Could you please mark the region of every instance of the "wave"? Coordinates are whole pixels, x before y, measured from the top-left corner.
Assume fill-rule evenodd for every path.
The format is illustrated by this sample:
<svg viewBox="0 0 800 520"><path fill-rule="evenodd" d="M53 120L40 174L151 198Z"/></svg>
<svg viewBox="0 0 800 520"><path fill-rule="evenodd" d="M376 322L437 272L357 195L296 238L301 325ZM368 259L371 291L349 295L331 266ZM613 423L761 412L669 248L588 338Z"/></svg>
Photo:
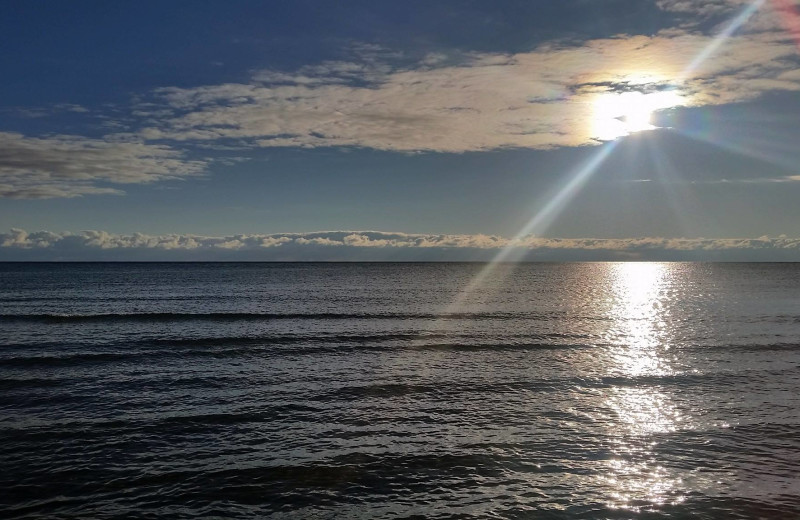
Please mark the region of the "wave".
<svg viewBox="0 0 800 520"><path fill-rule="evenodd" d="M199 341L198 348L175 350L157 350L86 352L69 355L40 355L0 358L0 367L14 367L19 368L76 366L109 363L122 363L156 359L165 361L176 358L188 359L193 358L204 358L226 359L248 357L267 357L287 355L298 355L309 356L327 354L352 354L356 352L381 349L390 352L398 348L421 350L429 349L459 351L470 351L485 350L489 351L510 350L550 350L566 348L591 348L587 346L530 344L520 345L490 345L430 344L417 346L409 344L386 348L377 344L372 340L346 344L309 344L308 340L302 341L267 341L261 340L238 345L231 348L210 348Z"/></svg>
<svg viewBox="0 0 800 520"><path fill-rule="evenodd" d="M800 343L794 342L783 342L781 343L766 343L724 344L709 345L699 344L683 345L679 347L682 350L688 351L692 350L703 351L744 352L750 352L791 351L800 350Z"/></svg>
<svg viewBox="0 0 800 520"><path fill-rule="evenodd" d="M63 350L68 344L55 342L4 345L5 355L0 358L0 367L16 367L79 366L85 364L122 363L146 360L156 360L213 358L218 359L279 357L283 356L350 355L366 352L430 351L435 352L520 352L607 349L608 345L594 343L581 335L549 334L521 335L476 342L473 335L411 331L373 334L302 334L176 338L146 338L127 341L116 341L82 345L73 343L68 350ZM765 345L748 344L740 345L700 345L682 346L682 350L707 351L779 352L800 350L800 343ZM627 386L626 379L610 376L603 378L604 384ZM708 375L686 373L680 378L704 378ZM50 354L54 347L62 347L59 354ZM664 375L648 376L663 379Z"/></svg>
<svg viewBox="0 0 800 520"><path fill-rule="evenodd" d="M55 323L74 322L141 321L183 321L200 320L223 321L307 320L352 320L357 319L434 320L468 319L472 320L489 319L552 319L552 316L527 313L367 313L344 313L328 312L306 313L252 313L230 312L193 313L158 312L146 313L118 313L72 314L43 313L37 314L10 314L0 315L0 319L6 321Z"/></svg>
<svg viewBox="0 0 800 520"><path fill-rule="evenodd" d="M717 373L695 374L688 373L664 375L549 378L545 379L487 382L418 384L386 382L364 385L345 386L310 397L309 401L329 401L403 397L414 394L421 394L440 397L445 396L457 396L463 394L483 394L490 395L515 394L525 392L560 392L572 389L608 389L625 387L642 388L665 387L676 387L681 388L713 385L717 387L734 385L751 380L759 371L746 371L734 374L726 373Z"/></svg>
<svg viewBox="0 0 800 520"><path fill-rule="evenodd" d="M539 333L505 334L492 340L476 343L475 333L439 332L422 329L416 330L412 328L405 331L373 332L363 333L327 332L272 334L254 334L219 336L173 337L143 337L136 339L95 338L78 342L50 341L39 341L6 343L2 346L7 352L16 350L59 351L92 348L130 348L161 349L167 347L190 349L201 347L222 347L309 344L324 344L332 348L370 343L414 342L413 347L418 350L433 349L483 350L488 349L499 350L602 347L607 345L592 343L598 337L580 333Z"/></svg>

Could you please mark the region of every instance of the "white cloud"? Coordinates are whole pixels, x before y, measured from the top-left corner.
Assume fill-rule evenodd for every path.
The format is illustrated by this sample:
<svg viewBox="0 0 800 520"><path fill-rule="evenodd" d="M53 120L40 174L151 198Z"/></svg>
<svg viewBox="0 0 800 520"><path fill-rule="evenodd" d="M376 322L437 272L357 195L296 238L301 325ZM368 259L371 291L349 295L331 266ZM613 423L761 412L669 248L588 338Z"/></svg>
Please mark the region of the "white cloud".
<svg viewBox="0 0 800 520"><path fill-rule="evenodd" d="M167 146L107 139L93 139L77 136L63 135L40 138L27 137L18 133L0 132L0 197L33 199L38 198L73 197L88 194L116 194L123 193L118 189L104 184L137 184L185 177L202 173L204 162L183 160L182 153Z"/></svg>
<svg viewBox="0 0 800 520"><path fill-rule="evenodd" d="M767 91L800 91L800 64L794 39L780 28L780 17L766 5L701 64L693 64L694 58L713 46L714 35L700 31L705 19L728 17L747 4L747 0L657 0L658 7L696 21L649 36L622 35L576 43L550 42L528 52L513 54L471 53L452 55L432 51L415 63L393 50L370 44L352 44L347 59L307 65L293 71L264 70L255 72L250 82L199 86L192 88L162 88L145 101L139 99L124 122L107 120L119 133L95 139L77 136L32 137L0 131L0 198L46 198L123 193L119 185L183 178L204 172L205 162L187 160L178 148L221 152L257 147L361 147L404 152L429 151L454 153L512 148L543 149L592 145L608 135L596 121L600 98L627 90L654 91L674 88L678 104L697 106L732 103L756 98ZM50 109L77 113L87 110L80 105L60 104Z"/></svg>
<svg viewBox="0 0 800 520"><path fill-rule="evenodd" d="M6 233L0 233L0 259L55 259L59 258L80 259L112 258L117 259L247 259L251 260L366 259L387 259L402 258L436 260L459 259L489 260L504 247L513 247L524 253L523 258L596 258L701 258L705 255L768 254L779 255L779 259L800 260L800 238L772 237L715 239L646 237L613 239L525 237L517 240L489 235L410 234L373 231L327 231L323 232L238 235L216 237L174 234L154 236L137 233L128 235L114 234L103 231L86 231L79 233L28 232L20 229L13 229Z"/></svg>
<svg viewBox="0 0 800 520"><path fill-rule="evenodd" d="M734 10L752 2L752 0L657 0L656 4L662 10L667 11L690 14L694 17L704 17L723 14L729 14Z"/></svg>
<svg viewBox="0 0 800 520"><path fill-rule="evenodd" d="M449 66L441 55L428 55L413 67L389 69L376 63L329 62L292 72L262 71L256 74L252 83L161 89L162 99L183 114L142 130L141 135L148 139L196 140L245 139L261 147L357 146L384 150L458 152L518 147L539 149L596 144L598 132L593 122L596 100L605 93L629 89L677 89L686 105L722 104L743 101L773 90L800 90L795 44L773 25L730 37L712 56L687 72L691 61L713 42L713 36L686 29L669 29L652 36L623 36L593 40L570 46L551 44L520 54L473 54ZM698 8L697 2L661 2L662 8L683 11ZM720 9L731 7L727 1L706 5Z"/></svg>

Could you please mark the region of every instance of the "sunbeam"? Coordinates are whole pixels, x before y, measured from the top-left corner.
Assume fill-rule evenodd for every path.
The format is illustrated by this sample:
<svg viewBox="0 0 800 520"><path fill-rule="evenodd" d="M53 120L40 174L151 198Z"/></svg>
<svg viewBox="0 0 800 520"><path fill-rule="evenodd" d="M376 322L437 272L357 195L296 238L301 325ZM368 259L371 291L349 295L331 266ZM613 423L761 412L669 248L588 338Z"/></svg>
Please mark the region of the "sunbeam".
<svg viewBox="0 0 800 520"><path fill-rule="evenodd" d="M745 139L733 139L729 142L708 132L694 131L690 129L684 128L678 130L680 134L690 138L732 153L760 161L790 172L797 170L797 164L790 156L792 142L787 142L787 147L780 151L775 139L764 139L760 141L753 137ZM763 150L765 148L772 148L769 152Z"/></svg>
<svg viewBox="0 0 800 520"><path fill-rule="evenodd" d="M679 223L683 235L690 233L692 228L690 220L687 215L686 205L681 203L691 198L695 198L695 194L691 191L685 189L685 185L681 186L668 181L673 177L676 168L669 157L651 140L646 140L645 145L647 149L655 168L654 169L660 185L666 192L665 201L669 206L674 216ZM677 192L680 188L682 193Z"/></svg>
<svg viewBox="0 0 800 520"><path fill-rule="evenodd" d="M445 315L458 310L466 298L476 289L481 286L488 275L492 273L497 264L504 262L519 260L525 253L523 239L531 235L541 235L562 211L565 207L580 191L583 186L611 154L619 141L613 141L603 145L580 167L574 172L557 192L528 222L514 237L471 281L459 294L446 310Z"/></svg>
<svg viewBox="0 0 800 520"><path fill-rule="evenodd" d="M750 144L743 142L729 143L712 135L706 134L688 129L679 129L681 134L728 151L756 159L781 168L792 170L796 168L796 163L787 155L785 159L772 153L767 153ZM755 12L765 4L767 0L756 0L743 9L714 39L703 51L696 56L683 72L681 80L683 81L705 61L711 57L735 31L739 29ZM772 0L771 5L773 9L779 16L781 23L800 49L800 15L797 7L792 0ZM770 140L764 144L774 148L775 143ZM749 136L747 143L754 143L756 139Z"/></svg>
<svg viewBox="0 0 800 520"><path fill-rule="evenodd" d="M0 120L0 490L0 517L215 517L238 519L277 516L304 518L800 518L800 199L800 0L225 1L169 2L48 2L0 0Z"/></svg>
<svg viewBox="0 0 800 520"><path fill-rule="evenodd" d="M682 73L679 82L683 82L706 61L720 49L720 48L733 34L737 30L764 4L766 0L756 0L745 8L718 34L714 38L689 64Z"/></svg>
<svg viewBox="0 0 800 520"><path fill-rule="evenodd" d="M460 308L468 296L483 284L487 276L492 273L498 263L518 260L526 253L522 239L532 234L541 235L564 209L568 202L572 200L604 161L610 156L619 141L617 138L604 145L583 165L576 170L549 201L515 236L470 282L458 295L443 313L448 314L454 312ZM719 50L722 45L764 4L766 0L756 0L745 8L704 48L689 63L675 83L681 84L686 82L687 78ZM640 121L628 122L615 138L651 127L649 120L651 111L641 110L636 113L645 114ZM621 115L627 118L632 117L624 111ZM654 105L653 110L667 106Z"/></svg>

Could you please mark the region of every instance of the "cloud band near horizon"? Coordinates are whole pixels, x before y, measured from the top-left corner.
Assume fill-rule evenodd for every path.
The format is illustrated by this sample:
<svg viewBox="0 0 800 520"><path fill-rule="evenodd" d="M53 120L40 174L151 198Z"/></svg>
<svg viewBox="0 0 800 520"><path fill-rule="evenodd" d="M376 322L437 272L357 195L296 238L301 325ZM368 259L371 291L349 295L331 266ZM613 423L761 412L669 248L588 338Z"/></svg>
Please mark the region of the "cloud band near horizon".
<svg viewBox="0 0 800 520"><path fill-rule="evenodd" d="M800 238L762 236L757 238L675 238L653 237L623 238L551 238L529 236L515 240L495 235L419 234L372 231L328 231L301 233L245 234L222 236L208 236L189 234L148 235L143 233L115 234L103 231L63 232L38 231L30 232L20 229L13 229L0 235L0 261L23 261L166 260L207 261L222 260L265 261L490 261L501 249L510 247L523 251L522 260L760 260L800 261Z"/></svg>

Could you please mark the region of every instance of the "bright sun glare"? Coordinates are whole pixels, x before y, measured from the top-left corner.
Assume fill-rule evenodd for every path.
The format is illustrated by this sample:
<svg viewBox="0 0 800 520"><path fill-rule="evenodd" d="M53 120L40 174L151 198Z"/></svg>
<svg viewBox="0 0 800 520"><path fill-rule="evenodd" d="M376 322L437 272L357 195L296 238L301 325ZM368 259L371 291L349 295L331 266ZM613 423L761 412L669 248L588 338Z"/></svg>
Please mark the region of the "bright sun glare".
<svg viewBox="0 0 800 520"><path fill-rule="evenodd" d="M632 91L630 92L600 94L594 102L594 121L593 136L601 140L611 140L634 133L656 128L652 123L653 112L685 104L684 98L679 94L673 91L665 91L646 93Z"/></svg>

